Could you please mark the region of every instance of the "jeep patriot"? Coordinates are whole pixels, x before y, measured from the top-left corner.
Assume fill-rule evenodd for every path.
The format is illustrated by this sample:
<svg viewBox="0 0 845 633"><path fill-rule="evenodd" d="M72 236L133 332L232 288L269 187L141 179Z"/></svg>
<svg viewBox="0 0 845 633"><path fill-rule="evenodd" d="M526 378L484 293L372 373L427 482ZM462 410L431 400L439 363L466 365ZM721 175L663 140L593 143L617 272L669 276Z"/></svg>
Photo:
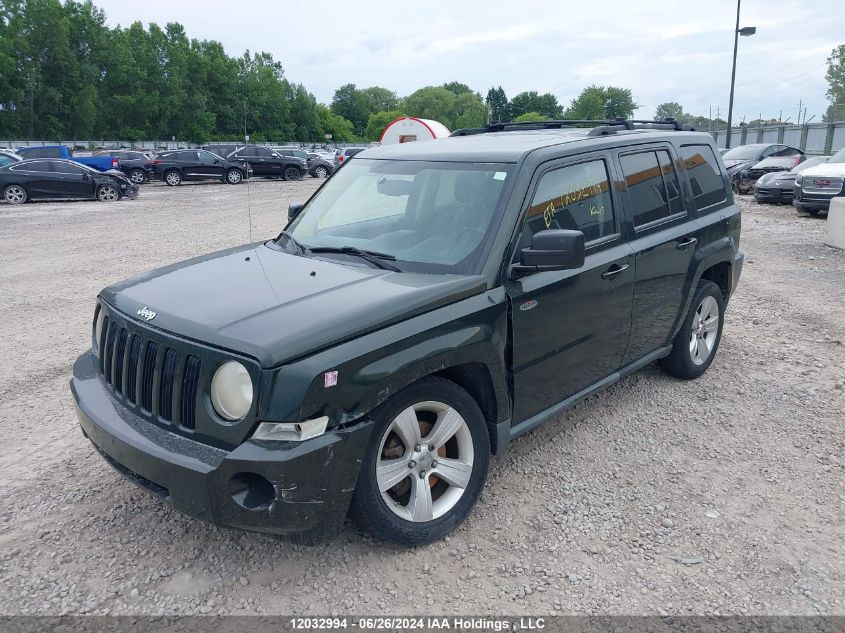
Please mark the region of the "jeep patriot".
<svg viewBox="0 0 845 633"><path fill-rule="evenodd" d="M511 440L653 361L677 378L694 379L706 372L718 350L727 305L741 275L740 214L712 137L669 122L612 121L503 124L456 132L446 139L365 149L331 177L302 205L291 205L287 227L274 239L226 250L153 271L104 289L98 296L91 332L93 346L75 362L71 386L83 432L102 456L125 477L189 515L227 527L277 534L310 543L336 534L349 514L374 536L413 546L442 538L466 518L484 486L491 454L502 453Z"/></svg>

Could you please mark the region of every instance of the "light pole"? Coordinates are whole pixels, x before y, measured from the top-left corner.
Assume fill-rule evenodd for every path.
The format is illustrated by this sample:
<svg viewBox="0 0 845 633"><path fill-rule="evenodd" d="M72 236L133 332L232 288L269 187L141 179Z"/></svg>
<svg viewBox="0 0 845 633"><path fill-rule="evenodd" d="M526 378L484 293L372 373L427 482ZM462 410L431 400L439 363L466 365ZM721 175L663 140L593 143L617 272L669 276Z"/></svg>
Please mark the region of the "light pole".
<svg viewBox="0 0 845 633"><path fill-rule="evenodd" d="M740 19L740 8L741 0L737 0L737 14L735 32L735 37L731 81L728 117L727 124L726 147L730 149L732 118L732 111L734 96L734 92L738 39L740 35L746 37L756 34L756 27L739 27Z"/></svg>

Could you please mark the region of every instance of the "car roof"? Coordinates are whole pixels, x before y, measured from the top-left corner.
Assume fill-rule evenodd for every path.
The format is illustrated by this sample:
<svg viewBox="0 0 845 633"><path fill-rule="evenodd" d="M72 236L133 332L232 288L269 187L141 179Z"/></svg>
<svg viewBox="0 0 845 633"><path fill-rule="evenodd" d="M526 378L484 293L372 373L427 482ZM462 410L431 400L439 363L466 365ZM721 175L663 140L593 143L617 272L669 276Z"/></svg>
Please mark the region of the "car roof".
<svg viewBox="0 0 845 633"><path fill-rule="evenodd" d="M491 162L514 163L532 151L559 145L571 145L573 153L598 146L605 147L637 143L663 141L676 137L691 141L712 143L712 137L706 133L681 131L638 129L603 135L590 135L591 128L567 128L492 132L462 136L452 136L432 141L385 145L365 150L356 158L469 162Z"/></svg>

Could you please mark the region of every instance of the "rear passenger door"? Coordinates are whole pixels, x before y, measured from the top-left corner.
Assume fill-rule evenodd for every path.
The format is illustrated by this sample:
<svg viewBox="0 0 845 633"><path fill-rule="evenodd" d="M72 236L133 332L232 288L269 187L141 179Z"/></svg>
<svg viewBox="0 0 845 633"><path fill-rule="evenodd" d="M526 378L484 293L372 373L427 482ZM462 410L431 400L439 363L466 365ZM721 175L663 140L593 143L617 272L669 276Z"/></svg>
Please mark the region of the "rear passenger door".
<svg viewBox="0 0 845 633"><path fill-rule="evenodd" d="M619 368L629 335L634 266L630 248L621 234L619 201L611 184L615 179L609 154L602 152L544 165L534 178L529 206L525 212L515 248L515 260L523 247L529 246L533 234L545 229L575 229L585 234L586 254L584 266L574 270L541 272L506 282L512 305L512 366L514 385L514 426L524 421L611 375Z"/></svg>
<svg viewBox="0 0 845 633"><path fill-rule="evenodd" d="M669 343L676 322L683 317L688 280L691 276L692 261L700 240L700 227L693 217L688 214L678 174L679 161L674 149L669 143L634 149L623 149L616 152L625 187L622 198L628 222L628 238L635 257L635 280L630 339L622 361L623 365L633 362Z"/></svg>

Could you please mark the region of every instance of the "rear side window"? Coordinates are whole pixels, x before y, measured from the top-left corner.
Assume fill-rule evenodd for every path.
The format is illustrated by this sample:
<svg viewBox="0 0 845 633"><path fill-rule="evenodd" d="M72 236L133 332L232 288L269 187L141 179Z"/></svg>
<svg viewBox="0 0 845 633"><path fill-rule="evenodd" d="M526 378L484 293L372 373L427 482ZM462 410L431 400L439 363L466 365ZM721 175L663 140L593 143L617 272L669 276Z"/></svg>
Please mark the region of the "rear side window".
<svg viewBox="0 0 845 633"><path fill-rule="evenodd" d="M85 172L82 168L67 162L55 161L53 163L54 171L58 173L80 175L81 175Z"/></svg>
<svg viewBox="0 0 845 633"><path fill-rule="evenodd" d="M44 172L51 172L51 161L42 160L40 161L34 161L17 164L10 169L17 171Z"/></svg>
<svg viewBox="0 0 845 633"><path fill-rule="evenodd" d="M620 160L627 187L633 222L635 228L663 220L678 213L683 212L683 208L677 176L669 154L664 149L620 156Z"/></svg>
<svg viewBox="0 0 845 633"><path fill-rule="evenodd" d="M28 147L19 149L19 153L26 158L61 158L61 153L59 148L48 148Z"/></svg>
<svg viewBox="0 0 845 633"><path fill-rule="evenodd" d="M542 176L529 208L523 232L525 238L542 230L553 229L581 230L587 243L596 241L617 233L607 167L604 160L599 159L567 166L548 172Z"/></svg>
<svg viewBox="0 0 845 633"><path fill-rule="evenodd" d="M695 204L699 211L720 203L728 199L720 165L710 145L686 145L681 147L681 154L690 183Z"/></svg>

